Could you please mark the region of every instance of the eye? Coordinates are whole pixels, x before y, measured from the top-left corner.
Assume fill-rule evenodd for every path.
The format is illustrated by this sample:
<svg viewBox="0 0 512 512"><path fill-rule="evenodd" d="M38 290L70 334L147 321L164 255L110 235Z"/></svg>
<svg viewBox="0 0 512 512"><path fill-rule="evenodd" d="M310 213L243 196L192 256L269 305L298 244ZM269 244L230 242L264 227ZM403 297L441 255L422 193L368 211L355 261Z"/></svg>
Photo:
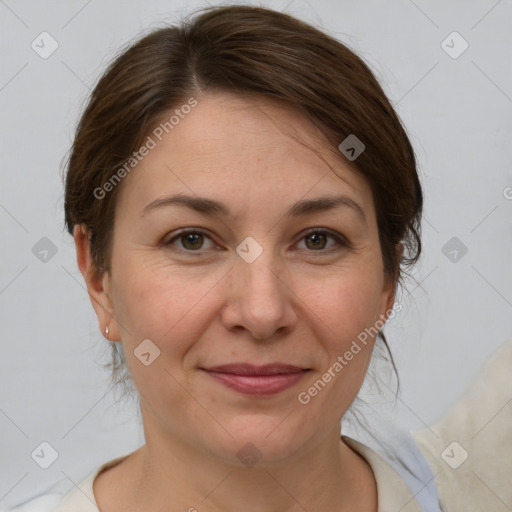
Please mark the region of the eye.
<svg viewBox="0 0 512 512"><path fill-rule="evenodd" d="M313 229L304 236L302 238L296 246L296 249L303 250L310 252L330 252L344 248L349 247L348 241L341 235L322 229ZM190 253L193 252L198 252L209 249L214 248L215 244L211 238L202 231L189 229L181 231L176 234L162 245L167 246L173 246L179 250Z"/></svg>
<svg viewBox="0 0 512 512"><path fill-rule="evenodd" d="M173 237L164 243L165 246L175 245L179 249L184 251L191 252L198 251L214 247L213 241L204 233L200 231L194 230L189 230L187 231L182 231L177 234ZM208 247L204 247L205 240L210 240L212 246ZM176 245L175 242L179 242L179 245Z"/></svg>
<svg viewBox="0 0 512 512"><path fill-rule="evenodd" d="M306 234L297 245L297 249L303 249L304 247L299 247L304 240L305 248L314 251L322 251L336 249L336 245L342 248L349 246L348 242L341 236L322 229L315 229ZM329 239L334 242L329 245Z"/></svg>

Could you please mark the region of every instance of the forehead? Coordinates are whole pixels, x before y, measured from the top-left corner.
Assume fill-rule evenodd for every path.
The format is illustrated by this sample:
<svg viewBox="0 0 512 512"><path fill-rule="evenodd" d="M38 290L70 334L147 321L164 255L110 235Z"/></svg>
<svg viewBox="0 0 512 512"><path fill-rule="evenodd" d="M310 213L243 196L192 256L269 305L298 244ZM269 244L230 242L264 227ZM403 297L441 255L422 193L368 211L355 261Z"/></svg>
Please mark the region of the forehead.
<svg viewBox="0 0 512 512"><path fill-rule="evenodd" d="M365 179L355 171L342 156L334 154L323 134L302 113L280 101L255 96L245 97L224 93L209 93L196 97L197 105L190 109L184 109L180 116L174 116L172 125L167 125L167 131L159 141L154 130L148 134L156 144L124 180L118 203L118 208L141 207L163 195L177 192L216 198L231 205L232 209L245 209L252 205L262 208L279 206L302 197L341 193L347 194L367 208L373 209L371 193ZM172 111L163 117L164 122L172 118Z"/></svg>

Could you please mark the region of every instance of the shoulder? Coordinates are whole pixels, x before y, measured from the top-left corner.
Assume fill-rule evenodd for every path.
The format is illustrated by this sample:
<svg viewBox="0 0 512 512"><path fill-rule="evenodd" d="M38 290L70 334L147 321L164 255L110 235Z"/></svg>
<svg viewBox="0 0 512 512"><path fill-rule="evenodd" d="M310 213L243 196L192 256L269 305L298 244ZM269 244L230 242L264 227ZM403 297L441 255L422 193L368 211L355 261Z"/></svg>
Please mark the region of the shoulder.
<svg viewBox="0 0 512 512"><path fill-rule="evenodd" d="M419 512L426 510L433 512L440 512L439 504L432 475L427 464L409 433L396 427L383 424L379 426L379 436L364 442L342 435L342 440L365 459L372 469L377 487L378 501L378 512L390 511Z"/></svg>
<svg viewBox="0 0 512 512"><path fill-rule="evenodd" d="M510 510L512 506L512 486L510 486L510 476L512 472L512 339L499 348L487 361L462 397L453 404L439 421L427 428L413 432L413 436L429 463L434 473L441 502L449 510Z"/></svg>
<svg viewBox="0 0 512 512"><path fill-rule="evenodd" d="M101 473L115 466L124 460L129 455L124 455L104 463L84 478L76 485L67 480L62 480L55 485L45 493L29 500L13 508L6 510L0 510L0 512L99 512L96 502L93 490L93 483L96 477Z"/></svg>

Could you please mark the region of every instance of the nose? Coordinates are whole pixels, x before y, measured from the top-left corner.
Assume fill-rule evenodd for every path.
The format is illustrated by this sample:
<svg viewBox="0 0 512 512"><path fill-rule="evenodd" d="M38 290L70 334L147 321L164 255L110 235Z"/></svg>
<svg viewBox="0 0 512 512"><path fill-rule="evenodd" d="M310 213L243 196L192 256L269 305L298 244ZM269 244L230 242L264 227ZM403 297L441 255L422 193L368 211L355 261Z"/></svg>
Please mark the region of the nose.
<svg viewBox="0 0 512 512"><path fill-rule="evenodd" d="M266 250L254 262L248 263L242 259L237 260L230 272L227 281L229 289L226 304L222 312L222 322L226 329L233 331L248 331L255 340L266 340L293 330L298 318L296 304L296 297L286 280L286 276L282 269L278 269L270 257L266 256Z"/></svg>

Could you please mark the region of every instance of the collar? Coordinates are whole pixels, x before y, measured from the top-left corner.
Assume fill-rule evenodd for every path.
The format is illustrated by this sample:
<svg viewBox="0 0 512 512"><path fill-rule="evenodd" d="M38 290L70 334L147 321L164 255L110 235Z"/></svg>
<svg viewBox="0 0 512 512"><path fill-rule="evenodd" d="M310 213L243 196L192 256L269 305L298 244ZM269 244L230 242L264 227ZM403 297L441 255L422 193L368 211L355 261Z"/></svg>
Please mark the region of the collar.
<svg viewBox="0 0 512 512"><path fill-rule="evenodd" d="M364 458L372 469L377 484L378 502L378 512L422 512L412 492L396 471L383 459L369 447L354 439L343 435L342 440L352 449ZM90 474L64 496L56 512L100 512L96 503L93 491L93 482L98 475L122 462L129 454L105 462L96 470Z"/></svg>

